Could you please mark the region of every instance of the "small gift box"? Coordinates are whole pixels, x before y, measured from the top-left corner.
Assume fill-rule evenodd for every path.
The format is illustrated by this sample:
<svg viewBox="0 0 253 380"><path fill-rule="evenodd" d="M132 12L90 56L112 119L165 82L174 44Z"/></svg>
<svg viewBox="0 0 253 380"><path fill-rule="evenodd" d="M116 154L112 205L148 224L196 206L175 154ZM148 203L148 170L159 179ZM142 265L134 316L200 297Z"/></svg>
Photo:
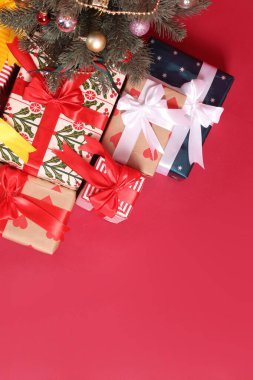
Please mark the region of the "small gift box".
<svg viewBox="0 0 253 380"><path fill-rule="evenodd" d="M19 70L18 66L14 65L9 65L6 60L6 62L0 70L0 116L2 116L8 99L15 80Z"/></svg>
<svg viewBox="0 0 253 380"><path fill-rule="evenodd" d="M19 64L8 48L7 44L11 42L15 37L14 31L13 31L5 26L0 25L0 115L1 117L8 97L10 93L12 85L12 81L17 73L18 69L15 64ZM13 0L0 0L0 9L6 9L13 10L16 6L15 1Z"/></svg>
<svg viewBox="0 0 253 380"><path fill-rule="evenodd" d="M22 65L6 107L4 117L7 122L36 148L36 152L30 154L28 162L25 166L21 159L16 159L15 165L34 176L49 180L72 189L77 189L81 183L81 178L53 153L53 149L61 149L63 143L66 143L77 152L80 144L84 142L85 134L100 140L117 98L117 92L113 90L103 96L91 74L78 74L75 79L66 81L56 93L52 94L47 89L42 74L36 70L35 58L28 54L18 49L18 40L8 46ZM13 159L4 147L0 144L0 160L9 163L13 163ZM124 76L114 72L116 86L120 88L123 84ZM92 157L83 152L83 157L89 161Z"/></svg>
<svg viewBox="0 0 253 380"><path fill-rule="evenodd" d="M7 62L3 65L3 66L1 70L0 71L0 92L1 94L4 87L5 87L9 80L13 71L14 67L14 65L9 66Z"/></svg>
<svg viewBox="0 0 253 380"><path fill-rule="evenodd" d="M39 251L50 254L54 253L68 228L66 224L74 204L76 196L75 191L51 183L29 175L19 170L12 168L7 165L2 165L0 168L0 233L3 237L23 245L30 246Z"/></svg>
<svg viewBox="0 0 253 380"><path fill-rule="evenodd" d="M134 205L144 184L144 178L139 171L124 165L117 164L99 142L86 136L86 144L79 148L93 154L100 155L94 167L91 166L65 144L62 151L54 151L61 159L73 168L81 177L87 181L80 193L77 202L79 206L89 211L93 210L109 222L116 223L126 220Z"/></svg>
<svg viewBox="0 0 253 380"><path fill-rule="evenodd" d="M185 124L185 117L181 109L185 101L185 96L163 84L159 83L153 78L141 81L140 85L134 85L128 80L125 87L125 93L119 100L102 140L103 145L116 161L134 168L149 176L153 176L170 137L171 131L174 125L181 123Z"/></svg>
<svg viewBox="0 0 253 380"><path fill-rule="evenodd" d="M202 146L211 128L211 125L218 122L223 110L221 107L229 91L234 80L232 76L202 61L188 55L176 49L171 46L152 38L150 42L151 51L154 57L154 62L151 66L151 75L175 88L186 96L186 101L184 107L185 114L187 115L189 122L188 126L179 125L174 128L171 136L165 149L165 153L159 163L157 172L177 178L187 178L194 163L198 163L203 167Z"/></svg>

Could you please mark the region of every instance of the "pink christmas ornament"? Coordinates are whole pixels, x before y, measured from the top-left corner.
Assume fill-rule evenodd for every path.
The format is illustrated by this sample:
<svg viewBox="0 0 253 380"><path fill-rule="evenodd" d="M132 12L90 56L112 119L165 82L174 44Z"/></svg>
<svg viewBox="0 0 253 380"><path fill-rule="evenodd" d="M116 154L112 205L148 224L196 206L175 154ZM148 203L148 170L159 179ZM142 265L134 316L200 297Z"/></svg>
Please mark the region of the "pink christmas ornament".
<svg viewBox="0 0 253 380"><path fill-rule="evenodd" d="M132 34L138 37L140 37L144 35L149 31L150 27L150 22L146 20L134 20L130 22L129 27L130 30Z"/></svg>
<svg viewBox="0 0 253 380"><path fill-rule="evenodd" d="M59 14L56 19L56 23L59 30L66 33L69 33L75 30L77 23L77 19L74 18L70 16L66 15Z"/></svg>

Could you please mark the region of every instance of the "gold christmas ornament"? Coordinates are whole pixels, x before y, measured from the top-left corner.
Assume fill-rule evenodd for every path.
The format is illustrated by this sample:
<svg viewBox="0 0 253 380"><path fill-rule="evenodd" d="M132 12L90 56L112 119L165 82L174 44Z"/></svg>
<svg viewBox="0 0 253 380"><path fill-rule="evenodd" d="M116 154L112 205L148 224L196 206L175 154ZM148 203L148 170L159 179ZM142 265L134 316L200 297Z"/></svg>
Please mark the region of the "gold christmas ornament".
<svg viewBox="0 0 253 380"><path fill-rule="evenodd" d="M98 31L94 31L94 32L89 33L86 40L86 45L88 49L89 50L95 53L98 53L104 50L106 46L107 41L105 35L102 33Z"/></svg>

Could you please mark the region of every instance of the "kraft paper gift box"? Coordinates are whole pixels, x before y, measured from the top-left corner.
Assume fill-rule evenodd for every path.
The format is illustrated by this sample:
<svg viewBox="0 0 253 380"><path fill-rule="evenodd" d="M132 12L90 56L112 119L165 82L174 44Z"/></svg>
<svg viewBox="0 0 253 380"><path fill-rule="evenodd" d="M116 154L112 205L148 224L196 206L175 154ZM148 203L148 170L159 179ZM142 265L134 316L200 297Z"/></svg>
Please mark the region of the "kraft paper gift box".
<svg viewBox="0 0 253 380"><path fill-rule="evenodd" d="M180 109L184 106L185 99L184 95L174 90L150 77L140 82L140 85L134 85L128 80L124 89L125 93L121 97L114 112L102 139L102 144L117 162L125 164L138 170L149 177L154 175L158 164L162 156L162 153L168 142L173 126L183 119L184 115Z"/></svg>
<svg viewBox="0 0 253 380"><path fill-rule="evenodd" d="M32 176L7 165L0 165L0 235L5 238L20 244L31 247L39 251L49 254L53 254L63 239L64 233L68 230L67 223L69 216L75 202L76 196L75 191Z"/></svg>
<svg viewBox="0 0 253 380"><path fill-rule="evenodd" d="M191 110L193 110L193 104L197 105L199 113L197 116L198 123L197 127L192 125L184 131L183 128L175 128L170 139L157 169L158 173L171 176L178 179L188 178L194 162L198 162L203 167L202 146L210 131L212 123L218 123L222 110L219 108L222 106L234 80L232 76L206 63L156 39L152 38L150 41L150 47L153 58L153 62L151 65L151 75L187 95L186 105L188 102L188 114L192 119L197 121ZM205 125L200 122L201 120Z"/></svg>
<svg viewBox="0 0 253 380"><path fill-rule="evenodd" d="M112 90L104 96L91 74L79 74L73 81L69 80L54 94L50 93L46 87L43 76L36 71L37 67L35 63L38 59L38 55L33 56L18 49L18 41L16 40L8 46L22 65L6 107L4 114L5 120L37 149L36 153L31 154L27 165L19 158L15 159L14 165L30 174L73 189L78 189L81 183L81 178L58 158L53 154L53 149L60 149L65 141L77 152L79 145L83 143L86 135L91 136L99 140L102 135L117 98L117 92ZM0 145L0 160L12 164L13 159L4 145ZM124 80L124 76L115 72L113 76L116 84L120 90ZM90 162L91 156L84 153L83 157Z"/></svg>
<svg viewBox="0 0 253 380"><path fill-rule="evenodd" d="M92 154L100 156L97 160L94 167L90 165L85 161L65 144L62 151L55 152L62 160L70 165L73 169L77 171L86 182L77 199L77 204L81 207L89 211L93 210L100 216L106 220L113 223L119 223L127 219L143 187L145 179L140 172L128 166L119 164L113 160L111 156L99 142L92 138L86 136L86 143L80 148Z"/></svg>

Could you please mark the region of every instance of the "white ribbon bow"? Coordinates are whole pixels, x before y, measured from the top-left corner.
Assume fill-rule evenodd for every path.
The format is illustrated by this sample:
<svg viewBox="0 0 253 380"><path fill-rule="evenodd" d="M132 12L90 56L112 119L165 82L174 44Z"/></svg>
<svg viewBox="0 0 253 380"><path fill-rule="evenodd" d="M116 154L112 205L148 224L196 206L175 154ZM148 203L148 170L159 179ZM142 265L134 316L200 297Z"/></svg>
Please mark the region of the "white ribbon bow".
<svg viewBox="0 0 253 380"><path fill-rule="evenodd" d="M171 132L173 125L187 125L188 121L183 111L179 109L168 109L166 100L162 99L165 94L163 86L148 79L145 84L138 99L134 98L129 94L124 95L119 101L117 106L118 110L122 111L122 117L125 128L114 152L113 157L115 160L124 164L128 162L134 147L141 132L143 132L151 151L153 158L155 150L156 150L163 154L164 151L155 133L151 124L157 125Z"/></svg>
<svg viewBox="0 0 253 380"><path fill-rule="evenodd" d="M204 168L202 146L202 139L201 126L207 128L213 123L218 123L221 115L224 109L221 107L217 107L209 105L202 103L203 94L206 89L206 84L204 80L199 79L195 79L185 84L181 88L182 92L187 96L187 98L183 109L190 120L189 131L190 129L189 138L189 160L191 164L197 163Z"/></svg>

